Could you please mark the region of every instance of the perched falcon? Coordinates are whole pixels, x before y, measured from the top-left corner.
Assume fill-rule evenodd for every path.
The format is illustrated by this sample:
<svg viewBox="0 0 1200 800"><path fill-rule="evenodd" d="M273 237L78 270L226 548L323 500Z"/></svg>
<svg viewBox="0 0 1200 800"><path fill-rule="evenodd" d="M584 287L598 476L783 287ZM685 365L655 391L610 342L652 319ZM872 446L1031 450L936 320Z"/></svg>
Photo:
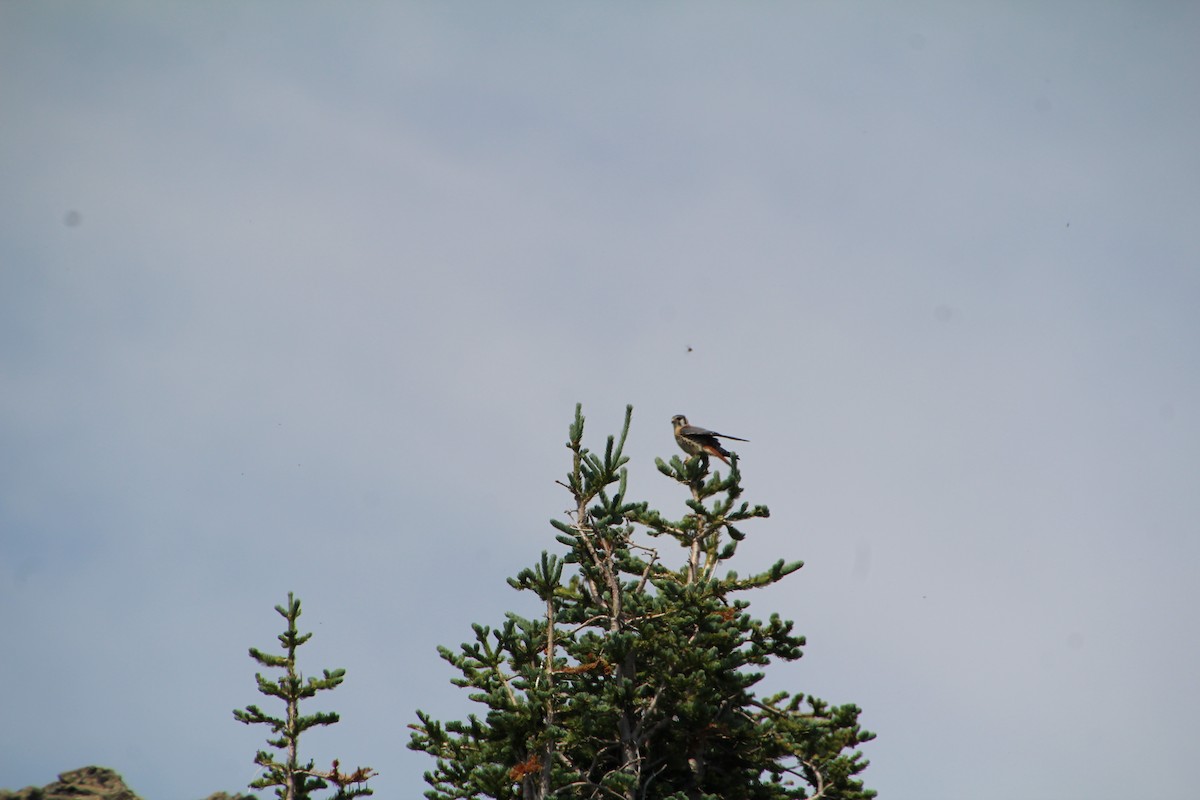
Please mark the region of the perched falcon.
<svg viewBox="0 0 1200 800"><path fill-rule="evenodd" d="M676 415L671 419L674 429L674 436L680 447L690 456L700 456L715 455L727 464L730 453L721 446L717 438L722 438L740 441L749 441L741 438L718 433L689 424L687 418L683 415Z"/></svg>

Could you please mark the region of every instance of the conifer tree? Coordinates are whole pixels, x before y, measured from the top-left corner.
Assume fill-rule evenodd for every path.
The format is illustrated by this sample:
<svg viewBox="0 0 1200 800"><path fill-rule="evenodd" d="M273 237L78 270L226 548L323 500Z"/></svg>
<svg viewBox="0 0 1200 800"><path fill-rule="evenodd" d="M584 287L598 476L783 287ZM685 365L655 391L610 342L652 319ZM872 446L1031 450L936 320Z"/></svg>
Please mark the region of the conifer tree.
<svg viewBox="0 0 1200 800"><path fill-rule="evenodd" d="M300 634L296 624L301 612L300 600L289 592L287 606L275 606L275 610L287 620L287 629L277 637L285 650L283 655L268 654L255 648L249 648L249 655L263 667L282 669L285 674L274 682L256 673L257 688L262 694L284 700L285 717L271 717L255 705L233 712L235 719L246 724L267 724L276 736L267 743L283 753L283 761L268 750L260 750L254 760L265 772L248 786L252 788L275 787L278 800L310 800L314 791L327 788L330 782L338 788L332 800L346 800L374 793L365 783L376 774L373 769L360 767L349 773L339 772L339 761L334 760L330 770L317 770L312 760L302 764L299 758L299 740L302 733L310 728L335 724L341 718L335 712L318 712L307 715L300 715L300 700L314 697L319 692L333 689L344 681L345 669L323 670L323 677L305 679L297 669L296 650L311 638L312 633Z"/></svg>
<svg viewBox="0 0 1200 800"><path fill-rule="evenodd" d="M780 560L764 573L744 577L717 570L735 554L743 523L768 516L768 508L743 502L736 455L726 476L709 472L706 458L656 460L658 471L682 487L687 512L673 520L628 497L625 445L633 407L628 407L619 440L609 436L602 455L582 446L584 419L579 406L568 436L573 465L564 485L573 500L567 520L553 520L564 555L543 552L538 562L508 581L516 589L534 593L544 610L537 620L510 614L495 628L474 624L474 641L438 653L461 674L451 682L466 688L487 713L442 723L421 710L408 747L434 755L437 765L425 775L431 800L458 798L608 798L628 800L773 800L787 798L862 800L875 796L857 776L868 764L855 748L875 736L859 727L856 705L832 706L815 697L784 692L760 698L752 691L767 663L799 659L804 639L776 614L763 621L750 616L744 592L778 582L802 567L802 562Z"/></svg>

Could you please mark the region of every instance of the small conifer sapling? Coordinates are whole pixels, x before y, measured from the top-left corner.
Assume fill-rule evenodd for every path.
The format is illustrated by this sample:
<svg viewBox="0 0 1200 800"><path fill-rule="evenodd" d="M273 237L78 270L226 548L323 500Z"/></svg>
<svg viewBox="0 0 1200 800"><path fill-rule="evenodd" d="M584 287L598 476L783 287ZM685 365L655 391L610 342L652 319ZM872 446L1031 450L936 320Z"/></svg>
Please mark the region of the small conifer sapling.
<svg viewBox="0 0 1200 800"><path fill-rule="evenodd" d="M333 784L337 789L331 800L344 800L374 794L366 782L378 773L366 766L346 773L341 772L336 758L329 770L317 769L312 760L301 764L299 756L299 736L310 728L335 724L340 718L336 712L321 712L305 715L300 714L300 700L314 697L320 691L331 690L344 681L345 669L323 670L323 677L304 680L296 665L296 650L311 638L311 633L299 634L296 622L301 613L301 601L289 592L287 606L275 606L275 610L287 620L287 629L278 637L285 654L277 655L250 648L249 655L264 667L283 670L284 674L277 680L269 680L259 672L256 677L259 692L267 696L278 698L285 703L285 716L271 717L254 704L233 712L235 718L244 724L267 724L274 735L267 743L280 753L260 749L254 760L263 770L262 775L248 786L257 789L275 787L278 800L310 800L314 792Z"/></svg>

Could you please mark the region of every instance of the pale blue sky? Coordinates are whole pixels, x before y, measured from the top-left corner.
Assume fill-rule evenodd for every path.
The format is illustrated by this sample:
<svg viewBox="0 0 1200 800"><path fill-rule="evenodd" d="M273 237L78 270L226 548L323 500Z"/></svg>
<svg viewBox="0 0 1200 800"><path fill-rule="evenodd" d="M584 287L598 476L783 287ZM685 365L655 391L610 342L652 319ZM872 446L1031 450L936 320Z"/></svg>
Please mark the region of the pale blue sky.
<svg viewBox="0 0 1200 800"><path fill-rule="evenodd" d="M305 602L306 668L346 667L348 682L331 697L344 722L306 742L313 757L374 765L378 797L420 797L428 757L404 749L416 707L449 719L469 708L434 649L527 606L503 581L556 543L547 520L564 509L565 432L579 400L597 445L633 403L631 492L676 513L681 499L652 463L673 453L672 414L753 440L740 448L749 500L770 505L732 565L744 574L782 557L807 561L799 575L753 599L758 616L779 612L810 638L804 660L772 671L768 684L863 706L869 783L885 797L945 800L1182 797L1192 788L1200 560L1200 96L1200 7L1185 2L640 4L8 3L0 5L0 711L0 787L39 784L91 762L115 767L146 800L189 800L247 784L263 735L234 722L230 710L257 701L248 646L271 647L281 622L271 609L293 589Z"/></svg>

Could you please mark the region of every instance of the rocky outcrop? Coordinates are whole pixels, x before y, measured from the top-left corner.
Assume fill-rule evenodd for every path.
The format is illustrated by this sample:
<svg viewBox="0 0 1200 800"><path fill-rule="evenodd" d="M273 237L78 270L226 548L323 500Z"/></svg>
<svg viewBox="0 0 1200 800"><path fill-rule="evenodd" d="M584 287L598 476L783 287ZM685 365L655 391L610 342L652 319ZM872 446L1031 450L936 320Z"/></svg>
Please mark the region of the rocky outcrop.
<svg viewBox="0 0 1200 800"><path fill-rule="evenodd" d="M120 775L112 769L95 766L89 766L60 774L57 781L40 788L33 786L14 791L0 789L0 800L142 800L124 782ZM210 796L207 800L256 800L252 795L231 795L221 792Z"/></svg>
<svg viewBox="0 0 1200 800"><path fill-rule="evenodd" d="M94 766L89 766L59 774L59 780L42 788L30 787L15 791L0 790L0 800L141 800L124 782L118 773L110 769Z"/></svg>

